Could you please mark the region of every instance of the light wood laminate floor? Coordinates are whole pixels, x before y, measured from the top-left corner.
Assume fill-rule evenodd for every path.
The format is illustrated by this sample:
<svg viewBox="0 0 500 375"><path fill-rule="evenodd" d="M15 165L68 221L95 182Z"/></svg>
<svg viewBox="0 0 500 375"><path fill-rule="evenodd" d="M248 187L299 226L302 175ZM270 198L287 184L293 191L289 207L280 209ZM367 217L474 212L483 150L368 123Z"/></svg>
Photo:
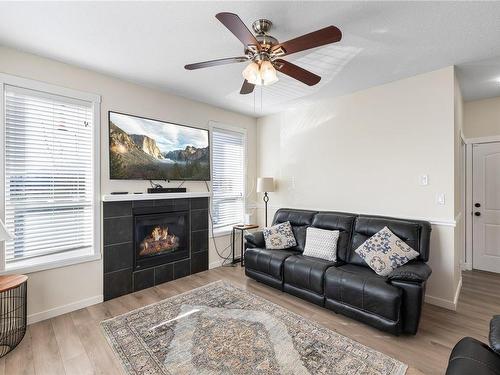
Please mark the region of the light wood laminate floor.
<svg viewBox="0 0 500 375"><path fill-rule="evenodd" d="M500 275L476 271L464 272L462 290L456 312L425 304L419 332L416 336L395 337L369 327L361 323L334 313L254 281L246 277L243 269L238 266L215 269L170 282L41 322L29 326L25 337L20 345L12 352L0 359L0 375L34 374L38 375L123 374L121 367L100 330L99 322L106 319L220 279L227 280L305 317L314 320L327 327L408 364L409 368L408 374L444 374L449 354L455 343L464 336L472 336L487 343L488 327L491 316L500 312Z"/></svg>

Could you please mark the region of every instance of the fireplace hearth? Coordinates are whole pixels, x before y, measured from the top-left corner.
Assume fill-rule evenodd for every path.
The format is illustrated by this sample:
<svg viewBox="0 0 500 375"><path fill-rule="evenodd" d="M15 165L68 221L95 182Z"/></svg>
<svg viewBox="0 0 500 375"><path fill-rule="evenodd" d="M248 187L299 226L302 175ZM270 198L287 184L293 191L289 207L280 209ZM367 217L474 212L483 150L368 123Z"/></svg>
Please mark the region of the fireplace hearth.
<svg viewBox="0 0 500 375"><path fill-rule="evenodd" d="M123 201L103 202L103 258L104 270L103 293L106 300L206 270L208 269L208 214L209 198L196 198L127 200L126 195Z"/></svg>

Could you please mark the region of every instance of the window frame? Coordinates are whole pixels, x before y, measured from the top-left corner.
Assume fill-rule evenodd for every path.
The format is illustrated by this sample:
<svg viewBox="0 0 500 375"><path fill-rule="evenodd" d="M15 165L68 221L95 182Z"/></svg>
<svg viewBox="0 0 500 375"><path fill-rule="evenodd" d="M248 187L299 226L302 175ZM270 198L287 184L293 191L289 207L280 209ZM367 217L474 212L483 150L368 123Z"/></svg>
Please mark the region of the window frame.
<svg viewBox="0 0 500 375"><path fill-rule="evenodd" d="M0 242L0 275L12 272L22 272L27 273L62 267L100 259L101 255L101 217L100 184L101 167L100 152L101 112L100 108L102 96L90 93L58 86L38 81L0 73L0 145L3 150L0 154L0 217L5 223L5 208L6 204L5 187L5 149L6 144L5 103L5 85L14 86L60 96L91 102L93 109L93 153L92 158L94 186L93 197L93 229L94 233L93 246L90 252L86 254L82 254L77 251L64 253L52 254L29 260L21 261L6 267L5 250L4 242Z"/></svg>
<svg viewBox="0 0 500 375"><path fill-rule="evenodd" d="M218 128L224 130L226 130L242 134L243 136L244 151L243 156L244 160L243 161L244 166L243 175L243 218L246 212L247 202L247 185L248 163L248 143L247 128L235 126L214 121L210 121L209 124L210 150L211 166L211 182L213 181L214 166L213 155L213 135L214 129ZM226 236L232 233L232 225L215 228L211 231L210 236L217 237ZM211 197L210 213L212 218L213 192L213 184L211 183ZM212 219L210 222L212 228Z"/></svg>

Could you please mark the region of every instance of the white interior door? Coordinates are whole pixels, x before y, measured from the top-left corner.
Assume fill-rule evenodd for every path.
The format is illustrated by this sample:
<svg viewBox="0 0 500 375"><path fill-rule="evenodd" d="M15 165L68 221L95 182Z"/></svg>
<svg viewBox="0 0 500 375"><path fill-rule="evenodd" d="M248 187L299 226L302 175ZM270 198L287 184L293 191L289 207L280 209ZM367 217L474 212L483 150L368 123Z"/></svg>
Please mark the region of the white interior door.
<svg viewBox="0 0 500 375"><path fill-rule="evenodd" d="M488 271L500 273L500 143L473 144L473 261L473 268Z"/></svg>

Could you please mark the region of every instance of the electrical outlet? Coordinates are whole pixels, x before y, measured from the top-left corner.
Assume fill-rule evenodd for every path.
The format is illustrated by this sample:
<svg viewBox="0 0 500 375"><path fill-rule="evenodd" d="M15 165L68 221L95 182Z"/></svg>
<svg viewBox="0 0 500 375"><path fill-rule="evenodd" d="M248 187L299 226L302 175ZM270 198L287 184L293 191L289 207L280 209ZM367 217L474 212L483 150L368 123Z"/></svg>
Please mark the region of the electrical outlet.
<svg viewBox="0 0 500 375"><path fill-rule="evenodd" d="M445 194L443 193L438 193L436 196L436 203L439 205L445 205Z"/></svg>

